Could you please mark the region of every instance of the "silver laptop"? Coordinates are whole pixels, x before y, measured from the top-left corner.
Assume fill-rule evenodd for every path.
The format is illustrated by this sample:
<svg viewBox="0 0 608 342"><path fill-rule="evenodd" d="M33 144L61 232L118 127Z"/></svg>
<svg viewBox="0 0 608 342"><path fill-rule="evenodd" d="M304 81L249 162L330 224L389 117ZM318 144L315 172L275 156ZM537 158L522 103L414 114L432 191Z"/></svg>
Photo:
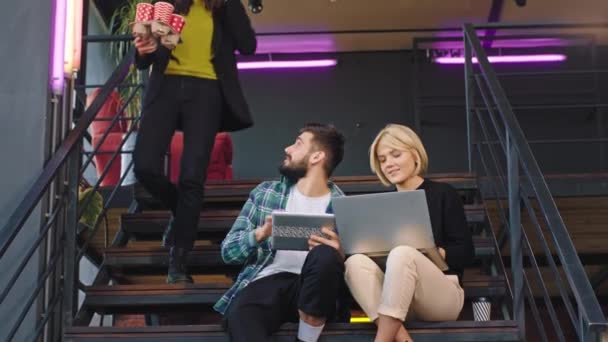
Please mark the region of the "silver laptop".
<svg viewBox="0 0 608 342"><path fill-rule="evenodd" d="M424 190L413 190L341 197L332 199L332 204L343 250L347 255L360 253L372 256L385 255L394 247L402 245L410 246L419 250L429 257L440 269L447 270L447 265L440 256L436 249Z"/></svg>

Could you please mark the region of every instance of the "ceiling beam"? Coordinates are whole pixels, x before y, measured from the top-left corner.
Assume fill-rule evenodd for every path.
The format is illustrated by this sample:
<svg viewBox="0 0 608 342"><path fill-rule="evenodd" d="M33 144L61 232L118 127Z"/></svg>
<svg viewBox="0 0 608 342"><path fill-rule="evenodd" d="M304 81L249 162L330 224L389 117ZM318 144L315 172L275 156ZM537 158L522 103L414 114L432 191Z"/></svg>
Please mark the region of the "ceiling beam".
<svg viewBox="0 0 608 342"><path fill-rule="evenodd" d="M504 7L504 0L493 0L490 9L487 20L488 23L492 23L500 21L502 15L502 11ZM489 29L485 31L485 36L490 37L494 37L496 34L496 29ZM492 39L488 39L483 41L484 48L491 48L493 41Z"/></svg>

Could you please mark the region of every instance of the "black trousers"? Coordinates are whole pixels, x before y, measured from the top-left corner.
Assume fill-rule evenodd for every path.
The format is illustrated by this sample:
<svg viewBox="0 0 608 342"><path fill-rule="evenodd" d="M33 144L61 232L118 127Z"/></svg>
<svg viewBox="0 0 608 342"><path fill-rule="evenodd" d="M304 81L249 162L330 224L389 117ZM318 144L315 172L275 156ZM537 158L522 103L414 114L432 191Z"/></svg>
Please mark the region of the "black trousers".
<svg viewBox="0 0 608 342"><path fill-rule="evenodd" d="M280 273L256 280L243 289L234 299L227 312L224 323L231 341L269 341L272 334L278 330L284 322L299 322L299 309L307 314L332 321L335 317L339 295L343 289L344 265L342 258L334 248L325 245L321 245L312 249L309 253L304 264L300 275L289 273Z"/></svg>
<svg viewBox="0 0 608 342"><path fill-rule="evenodd" d="M214 80L184 76L168 76L164 77L159 94L143 111L134 152L134 170L136 177L148 192L158 199L174 213L174 219L171 239L177 247L191 249L195 241L198 222L203 203L205 181L209 162L216 134L219 128L223 101L222 95L218 81ZM183 130L184 138L179 180L176 188L163 173L164 159L173 135L179 126Z"/></svg>

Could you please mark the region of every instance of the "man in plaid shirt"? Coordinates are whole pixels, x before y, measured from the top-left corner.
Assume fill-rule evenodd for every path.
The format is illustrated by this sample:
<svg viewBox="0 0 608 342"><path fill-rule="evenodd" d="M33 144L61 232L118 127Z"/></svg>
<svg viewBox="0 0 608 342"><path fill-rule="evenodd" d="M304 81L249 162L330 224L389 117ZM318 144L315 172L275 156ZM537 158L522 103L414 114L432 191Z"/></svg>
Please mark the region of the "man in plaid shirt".
<svg viewBox="0 0 608 342"><path fill-rule="evenodd" d="M306 213L332 213L331 197L343 196L342 191L328 179L343 157L344 149L344 136L331 125L308 124L301 131L294 143L285 149L285 158L280 168L282 177L280 181L262 182L251 193L234 225L222 243L222 259L229 264L241 264L245 265L234 284L213 307L225 316L225 324L232 341L265 341L286 322L299 322L297 339L303 341L317 341L326 321L335 318L337 300L343 288L344 266L344 255L337 232L328 228L322 228L325 237L314 235L308 240L310 251L273 251L268 240L272 232L272 210Z"/></svg>

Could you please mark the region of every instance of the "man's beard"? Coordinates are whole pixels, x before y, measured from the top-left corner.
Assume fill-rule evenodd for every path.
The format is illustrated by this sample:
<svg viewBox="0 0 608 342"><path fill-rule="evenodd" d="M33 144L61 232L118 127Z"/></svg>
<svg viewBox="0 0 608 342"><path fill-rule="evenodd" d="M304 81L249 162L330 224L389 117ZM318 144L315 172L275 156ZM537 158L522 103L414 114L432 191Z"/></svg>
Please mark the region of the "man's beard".
<svg viewBox="0 0 608 342"><path fill-rule="evenodd" d="M281 175L285 176L290 182L295 183L300 179L307 175L308 167L308 155L302 161L298 162L293 162L289 164L282 163L279 167L279 171Z"/></svg>

